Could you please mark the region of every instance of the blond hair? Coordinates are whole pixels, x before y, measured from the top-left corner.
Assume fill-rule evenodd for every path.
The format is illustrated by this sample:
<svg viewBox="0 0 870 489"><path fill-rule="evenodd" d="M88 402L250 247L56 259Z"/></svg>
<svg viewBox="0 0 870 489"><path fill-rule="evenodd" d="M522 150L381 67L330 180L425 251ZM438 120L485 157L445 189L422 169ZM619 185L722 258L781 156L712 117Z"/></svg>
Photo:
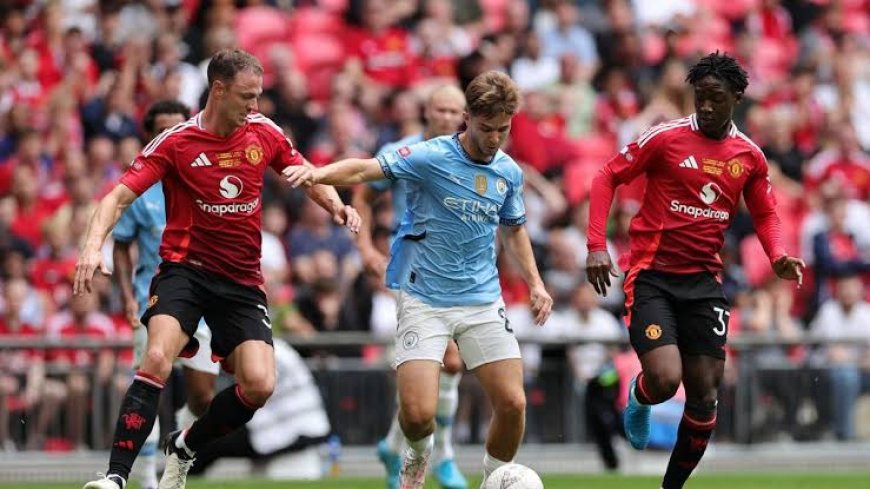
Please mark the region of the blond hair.
<svg viewBox="0 0 870 489"><path fill-rule="evenodd" d="M497 71L487 71L473 79L466 89L465 94L469 116L476 116L491 117L503 114L514 115L518 111L520 103L520 95L516 85L508 75Z"/></svg>

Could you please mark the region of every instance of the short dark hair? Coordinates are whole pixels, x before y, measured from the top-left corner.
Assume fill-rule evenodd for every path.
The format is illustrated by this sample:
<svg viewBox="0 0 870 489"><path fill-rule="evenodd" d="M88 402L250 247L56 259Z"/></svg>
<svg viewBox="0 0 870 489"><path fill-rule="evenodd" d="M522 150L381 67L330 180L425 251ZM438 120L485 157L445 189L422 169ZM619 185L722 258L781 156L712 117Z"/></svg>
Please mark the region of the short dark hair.
<svg viewBox="0 0 870 489"><path fill-rule="evenodd" d="M263 75L263 67L257 58L251 54L240 49L225 49L217 52L210 61L207 68L207 74L208 86L210 89L215 81L219 80L225 83L229 83L233 80L237 73L248 70L253 70L255 74Z"/></svg>
<svg viewBox="0 0 870 489"><path fill-rule="evenodd" d="M695 65L691 67L687 75L686 80L688 83L694 85L707 76L713 76L727 83L734 92L743 93L748 86L748 74L739 64L736 59L725 53L720 53L718 50L700 59Z"/></svg>
<svg viewBox="0 0 870 489"><path fill-rule="evenodd" d="M143 121L143 128L145 132L151 136L157 136L154 134L156 117L160 115L167 115L178 114L182 115L184 119L190 118L190 109L184 104L175 100L162 100L151 105L144 116Z"/></svg>
<svg viewBox="0 0 870 489"><path fill-rule="evenodd" d="M495 71L488 71L475 77L466 89L465 94L468 113L473 116L491 117L502 114L515 115L519 108L520 98L517 86L509 76L501 72Z"/></svg>

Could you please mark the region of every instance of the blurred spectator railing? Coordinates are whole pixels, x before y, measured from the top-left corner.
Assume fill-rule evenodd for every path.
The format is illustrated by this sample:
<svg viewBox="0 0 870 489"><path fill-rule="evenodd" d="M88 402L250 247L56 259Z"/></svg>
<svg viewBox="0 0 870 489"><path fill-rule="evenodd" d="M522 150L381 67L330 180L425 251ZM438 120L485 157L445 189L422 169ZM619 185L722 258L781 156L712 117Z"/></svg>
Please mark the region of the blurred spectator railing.
<svg viewBox="0 0 870 489"><path fill-rule="evenodd" d="M750 443L789 436L797 441L819 439L832 430L840 437L833 425L838 412L832 396L831 368L817 353L821 346L844 344L870 347L870 341L863 339L820 339L808 335L788 340L744 335L729 341L730 355L721 391L719 440ZM334 427L346 443L373 444L387 429L394 406L393 379L387 355L340 357L327 352L377 347L384 351L394 340L365 333L341 332L287 337L287 341L306 356L323 394ZM528 438L540 442L585 442L584 430L576 430L576 382L568 360L568 350L577 345L600 344L610 347L611 362L620 375L622 388L639 367L627 341L586 337L543 338L520 338L524 351L535 349L538 360L531 365L526 358L529 411ZM85 373L92 385L88 396L87 445L96 449L105 449L123 388L117 388L129 374L129 365L118 359L112 379L98 379L95 367ZM5 338L0 341L0 353L24 349L47 350L60 348L98 351L113 350L118 358L133 346L130 340L78 340L61 342L29 338ZM753 353L770 347L804 350L800 361L771 364L755 361ZM37 422L38 414L19 407L13 410L10 420L13 427L19 418L30 423ZM51 431L57 433L59 425L70 423L68 410L56 410ZM48 365L45 378L61 379L72 370ZM480 394L472 375L468 375L465 395L472 397ZM481 436L463 434L458 441L480 442ZM484 410L483 419L474 419L479 432L486 420ZM27 446L20 433L16 440L19 448ZM869 431L860 421L858 432ZM5 399L8 408L12 403L13 394ZM483 399L476 397L475 406Z"/></svg>

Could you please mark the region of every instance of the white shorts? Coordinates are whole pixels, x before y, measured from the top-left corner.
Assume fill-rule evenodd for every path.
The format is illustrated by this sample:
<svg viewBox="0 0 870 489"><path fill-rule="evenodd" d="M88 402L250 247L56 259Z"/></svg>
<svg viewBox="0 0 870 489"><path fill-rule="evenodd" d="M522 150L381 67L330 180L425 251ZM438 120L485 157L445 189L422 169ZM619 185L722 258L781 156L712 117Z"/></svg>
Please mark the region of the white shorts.
<svg viewBox="0 0 870 489"><path fill-rule="evenodd" d="M212 361L211 356L212 352L210 344L211 338L211 334L210 330L204 321L200 321L194 336L199 341L199 348L196 354L191 358L180 358L176 361L184 367L201 372L218 375L220 371L220 364ZM138 369L147 344L147 328L144 326L140 326L134 330L134 366Z"/></svg>
<svg viewBox="0 0 870 489"><path fill-rule="evenodd" d="M520 348L505 316L505 305L502 299L490 304L470 306L442 307L433 307L405 292L400 292L397 305L398 325L395 343L395 354L394 367L411 360L430 360L441 363L450 339L456 339L461 356L467 368L471 370L485 364L507 359L521 359Z"/></svg>

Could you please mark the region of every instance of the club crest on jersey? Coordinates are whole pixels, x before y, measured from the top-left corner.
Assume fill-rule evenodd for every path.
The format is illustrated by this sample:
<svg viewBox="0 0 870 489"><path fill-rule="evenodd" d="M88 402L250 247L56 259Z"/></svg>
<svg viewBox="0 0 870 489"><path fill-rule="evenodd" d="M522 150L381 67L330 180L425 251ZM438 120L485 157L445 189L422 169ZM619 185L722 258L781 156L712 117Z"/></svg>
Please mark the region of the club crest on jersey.
<svg viewBox="0 0 870 489"><path fill-rule="evenodd" d="M483 195L486 193L488 185L487 176L480 174L475 175L475 189L477 193Z"/></svg>
<svg viewBox="0 0 870 489"><path fill-rule="evenodd" d="M398 152L402 157L406 157L410 155L411 153L411 151L409 147L406 146L399 149Z"/></svg>
<svg viewBox="0 0 870 489"><path fill-rule="evenodd" d="M728 162L728 170L730 174L733 178L739 178L743 174L744 170L742 163L738 159L734 158Z"/></svg>
<svg viewBox="0 0 870 489"><path fill-rule="evenodd" d="M506 194L506 193L508 189L507 181L503 178L499 178L496 182L496 189L499 194L502 195Z"/></svg>
<svg viewBox="0 0 870 489"><path fill-rule="evenodd" d="M262 160L264 155L263 150L259 145L254 144L249 146L245 149L245 156L250 164L255 166L259 164Z"/></svg>
<svg viewBox="0 0 870 489"><path fill-rule="evenodd" d="M645 334L648 339L653 340L658 340L662 335L662 329L660 325L654 324L649 324L645 330Z"/></svg>

